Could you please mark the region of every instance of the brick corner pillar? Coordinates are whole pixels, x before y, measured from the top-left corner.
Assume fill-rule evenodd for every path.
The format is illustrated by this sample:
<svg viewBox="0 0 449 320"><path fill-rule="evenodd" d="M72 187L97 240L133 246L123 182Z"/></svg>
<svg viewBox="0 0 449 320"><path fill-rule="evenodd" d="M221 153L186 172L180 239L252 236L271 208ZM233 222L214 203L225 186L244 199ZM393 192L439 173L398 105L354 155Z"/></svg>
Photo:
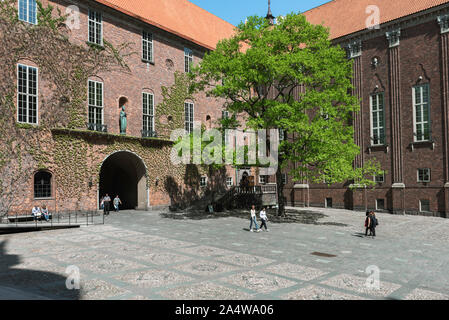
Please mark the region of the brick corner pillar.
<svg viewBox="0 0 449 320"><path fill-rule="evenodd" d="M393 183L391 187L391 201L392 205L391 209L394 214L405 214L405 208L404 198L405 190L405 185L403 179L403 163L402 146L401 117L400 76L400 56L399 52L400 36L401 32L399 28L385 33L389 44L389 66L391 121L391 128L392 132L391 136L392 164L392 179Z"/></svg>
<svg viewBox="0 0 449 320"><path fill-rule="evenodd" d="M392 213L395 214L405 214L405 184L401 183L394 183L392 186Z"/></svg>
<svg viewBox="0 0 449 320"><path fill-rule="evenodd" d="M367 205L367 201L366 192L367 190L365 185L354 184L349 187L352 191L352 210L357 211L365 211L368 209Z"/></svg>
<svg viewBox="0 0 449 320"><path fill-rule="evenodd" d="M438 16L437 21L440 25L441 31L440 44L441 42L441 65L442 67L441 72L442 94L443 118L442 120L443 124L443 135L444 165L443 163L444 171L444 182L445 180L444 189L444 214L446 218L449 218L449 65L449 15L441 15L443 16Z"/></svg>
<svg viewBox="0 0 449 320"><path fill-rule="evenodd" d="M294 205L296 206L297 205L301 207L309 207L310 205L309 189L309 185L310 184L301 182L302 183L296 183L293 188L294 190L294 195L295 201Z"/></svg>

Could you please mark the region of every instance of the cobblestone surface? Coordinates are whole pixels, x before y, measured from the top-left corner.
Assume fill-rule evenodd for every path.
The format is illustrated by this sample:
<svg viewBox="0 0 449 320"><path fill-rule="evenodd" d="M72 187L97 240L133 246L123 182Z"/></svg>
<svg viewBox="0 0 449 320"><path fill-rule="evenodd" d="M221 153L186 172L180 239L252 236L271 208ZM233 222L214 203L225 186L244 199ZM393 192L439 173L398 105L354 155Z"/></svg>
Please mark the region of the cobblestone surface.
<svg viewBox="0 0 449 320"><path fill-rule="evenodd" d="M52 299L218 299L295 299L299 300L370 299L404 299L417 300L434 299L449 300L449 278L446 273L449 262L449 220L431 217L378 214L379 223L376 239L364 236L364 213L343 210L342 209L295 209L295 223L269 222L270 232L252 233L248 231L249 219L245 216L220 214L220 217L174 219L165 212L126 211L108 216L105 225L86 226L74 229L0 235L0 299L41 297ZM80 290L67 290L68 266L80 271Z"/></svg>

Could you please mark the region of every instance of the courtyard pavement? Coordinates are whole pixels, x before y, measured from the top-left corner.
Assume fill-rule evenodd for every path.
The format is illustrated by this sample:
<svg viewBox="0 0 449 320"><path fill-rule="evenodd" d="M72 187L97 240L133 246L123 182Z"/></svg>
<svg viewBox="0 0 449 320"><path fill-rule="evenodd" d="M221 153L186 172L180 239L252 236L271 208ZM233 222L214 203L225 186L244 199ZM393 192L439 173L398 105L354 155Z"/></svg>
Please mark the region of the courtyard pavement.
<svg viewBox="0 0 449 320"><path fill-rule="evenodd" d="M60 230L0 235L0 299L215 299L219 300L236 299L352 299L449 299L449 219L430 217L377 214L379 221L376 239L364 236L364 213L337 209L295 208L299 223L280 223L268 222L270 232L248 232L249 222L247 215L205 214L186 216L159 211L146 212L136 211L125 211L107 216L105 225L84 226L78 229ZM79 269L81 289L68 290L66 284L68 275L75 277Z"/></svg>

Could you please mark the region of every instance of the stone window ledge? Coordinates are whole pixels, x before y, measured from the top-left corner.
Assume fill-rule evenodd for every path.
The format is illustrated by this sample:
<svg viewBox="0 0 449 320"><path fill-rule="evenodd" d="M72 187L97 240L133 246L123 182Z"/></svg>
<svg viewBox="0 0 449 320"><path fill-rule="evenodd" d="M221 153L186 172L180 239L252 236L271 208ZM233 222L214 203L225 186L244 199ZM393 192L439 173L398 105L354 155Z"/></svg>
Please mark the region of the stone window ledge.
<svg viewBox="0 0 449 320"><path fill-rule="evenodd" d="M423 148L430 147L432 151L433 150L435 149L435 141L431 140L427 140L429 141L421 141L411 142L409 146L411 151L413 152L415 148Z"/></svg>
<svg viewBox="0 0 449 320"><path fill-rule="evenodd" d="M385 144L381 145L372 145L368 147L368 153L371 154L372 152L383 151L386 153L390 152L389 151L389 146L388 144Z"/></svg>

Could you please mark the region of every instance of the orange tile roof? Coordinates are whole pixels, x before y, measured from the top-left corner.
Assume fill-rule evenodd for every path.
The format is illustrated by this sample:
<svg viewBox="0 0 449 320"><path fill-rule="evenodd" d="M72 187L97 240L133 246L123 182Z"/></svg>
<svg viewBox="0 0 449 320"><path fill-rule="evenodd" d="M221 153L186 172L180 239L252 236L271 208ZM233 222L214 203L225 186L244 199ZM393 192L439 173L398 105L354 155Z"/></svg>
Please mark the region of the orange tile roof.
<svg viewBox="0 0 449 320"><path fill-rule="evenodd" d="M376 5L380 10L380 24L385 23L403 17L434 7L444 4L449 2L449 0L334 0L303 13L309 22L315 24L322 24L330 29L330 36L332 40L362 30L366 28L366 21L370 14L366 13L366 8L370 5Z"/></svg>
<svg viewBox="0 0 449 320"><path fill-rule="evenodd" d="M100 3L155 26L209 49L214 49L219 40L232 36L235 27L231 24L186 0L94 0Z"/></svg>

